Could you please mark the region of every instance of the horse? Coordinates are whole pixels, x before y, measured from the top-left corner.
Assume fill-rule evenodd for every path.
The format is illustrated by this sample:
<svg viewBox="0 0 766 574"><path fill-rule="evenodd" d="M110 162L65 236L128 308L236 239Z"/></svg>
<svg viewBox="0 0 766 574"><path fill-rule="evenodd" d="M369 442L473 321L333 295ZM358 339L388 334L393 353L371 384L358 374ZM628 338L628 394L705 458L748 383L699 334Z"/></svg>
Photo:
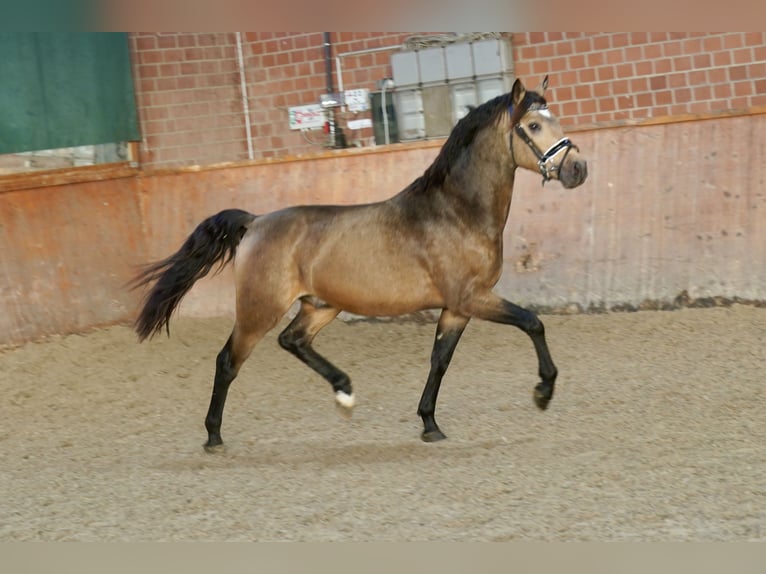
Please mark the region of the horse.
<svg viewBox="0 0 766 574"><path fill-rule="evenodd" d="M212 394L205 420L208 450L223 444L221 426L228 389L256 344L299 302L299 311L278 337L279 345L330 382L339 409L350 415L356 401L349 376L312 348L316 334L342 311L368 317L399 316L426 310L440 310L427 378L417 411L423 422L422 441L433 442L447 438L434 419L439 388L459 340L471 317L512 325L529 335L537 355L540 381L533 389L533 401L540 410L546 409L553 396L557 372L546 342L544 325L536 314L492 292L502 273L503 233L509 213L516 169L520 167L541 174L543 181L558 180L564 188L576 188L587 179L587 163L548 108L544 95L548 77L536 89L528 90L518 78L510 91L471 109L454 127L432 164L408 186L385 201L354 205L302 205L258 215L239 209L227 209L202 221L173 256L146 266L132 281L132 288L151 285L134 326L140 342L166 330L175 308L197 280L233 261L236 290L236 314L231 334L217 356Z"/></svg>

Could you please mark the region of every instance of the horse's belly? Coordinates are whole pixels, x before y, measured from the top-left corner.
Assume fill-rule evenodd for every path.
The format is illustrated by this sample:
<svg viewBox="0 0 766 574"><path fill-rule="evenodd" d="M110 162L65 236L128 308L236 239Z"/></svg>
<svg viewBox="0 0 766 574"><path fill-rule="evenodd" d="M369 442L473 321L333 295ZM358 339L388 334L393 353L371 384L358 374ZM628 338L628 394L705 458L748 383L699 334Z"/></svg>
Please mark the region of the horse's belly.
<svg viewBox="0 0 766 574"><path fill-rule="evenodd" d="M334 307L360 315L373 316L395 316L431 308L439 308L444 306L443 298L425 273L400 273L383 268L369 269L348 270L334 274L331 278L322 273L322 277L315 277L313 289L314 294Z"/></svg>

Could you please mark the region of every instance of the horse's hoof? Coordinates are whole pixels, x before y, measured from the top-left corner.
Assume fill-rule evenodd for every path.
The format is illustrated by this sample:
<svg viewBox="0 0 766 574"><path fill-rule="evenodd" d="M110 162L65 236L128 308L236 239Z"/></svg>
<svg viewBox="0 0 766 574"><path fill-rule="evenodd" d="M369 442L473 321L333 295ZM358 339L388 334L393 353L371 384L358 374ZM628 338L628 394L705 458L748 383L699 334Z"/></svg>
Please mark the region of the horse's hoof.
<svg viewBox="0 0 766 574"><path fill-rule="evenodd" d="M223 440L219 437L210 437L207 442L203 446L204 450L209 453L220 452L223 448Z"/></svg>
<svg viewBox="0 0 766 574"><path fill-rule="evenodd" d="M335 393L336 409L339 414L346 419L350 419L353 413L353 408L355 404L355 398L353 394L348 394L342 391L338 391Z"/></svg>
<svg viewBox="0 0 766 574"><path fill-rule="evenodd" d="M551 396L550 392L546 392L542 387L542 383L536 386L534 390L533 398L536 405L540 410L546 410L552 397Z"/></svg>
<svg viewBox="0 0 766 574"><path fill-rule="evenodd" d="M428 443L437 442L446 439L446 435L442 433L439 429L428 431L424 431L421 436L422 440Z"/></svg>

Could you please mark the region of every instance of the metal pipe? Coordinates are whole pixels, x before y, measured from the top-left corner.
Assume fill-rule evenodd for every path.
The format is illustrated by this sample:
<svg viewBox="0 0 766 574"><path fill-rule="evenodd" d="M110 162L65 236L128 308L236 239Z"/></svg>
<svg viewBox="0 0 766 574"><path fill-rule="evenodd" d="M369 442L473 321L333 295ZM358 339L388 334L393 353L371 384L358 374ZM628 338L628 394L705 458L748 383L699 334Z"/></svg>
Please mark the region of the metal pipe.
<svg viewBox="0 0 766 574"><path fill-rule="evenodd" d="M390 51L400 49L402 45L392 45L388 46L365 49L337 54L335 58L336 66L336 72L338 80L339 90L340 94L344 92L343 76L341 58L349 56L354 56L386 51ZM345 104L342 109L345 111Z"/></svg>
<svg viewBox="0 0 766 574"><path fill-rule="evenodd" d="M248 156L250 160L254 159L254 154L250 121L249 103L248 99L242 46L241 33L236 31L236 39L240 80L240 87L245 124Z"/></svg>
<svg viewBox="0 0 766 574"><path fill-rule="evenodd" d="M332 63L332 58L331 51L332 46L330 38L330 32L323 32L323 40L326 75L326 81L327 93L329 94L333 93Z"/></svg>

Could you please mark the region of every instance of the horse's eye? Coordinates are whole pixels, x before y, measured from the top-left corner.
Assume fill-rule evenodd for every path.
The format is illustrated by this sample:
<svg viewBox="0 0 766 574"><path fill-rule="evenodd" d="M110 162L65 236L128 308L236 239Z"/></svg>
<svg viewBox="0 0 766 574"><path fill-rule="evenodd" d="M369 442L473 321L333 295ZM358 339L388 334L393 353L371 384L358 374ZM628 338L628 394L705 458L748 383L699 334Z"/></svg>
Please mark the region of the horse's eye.
<svg viewBox="0 0 766 574"><path fill-rule="evenodd" d="M541 127L539 123L535 122L531 122L528 127L531 131L535 132L539 131Z"/></svg>

